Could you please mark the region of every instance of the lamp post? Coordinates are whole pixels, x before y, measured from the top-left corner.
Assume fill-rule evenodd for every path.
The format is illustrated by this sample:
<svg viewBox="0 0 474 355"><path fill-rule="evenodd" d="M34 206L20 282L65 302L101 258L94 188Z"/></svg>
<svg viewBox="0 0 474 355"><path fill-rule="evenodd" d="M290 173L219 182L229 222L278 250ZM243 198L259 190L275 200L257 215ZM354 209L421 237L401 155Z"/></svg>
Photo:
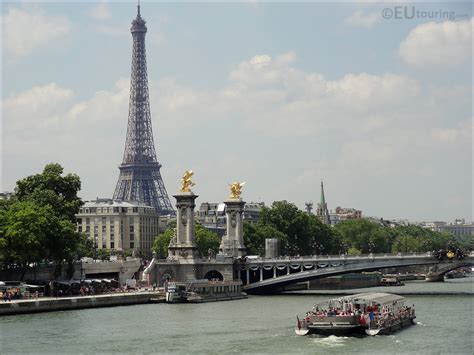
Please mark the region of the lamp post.
<svg viewBox="0 0 474 355"><path fill-rule="evenodd" d="M368 245L369 250L369 254L372 254L372 252L375 247L375 242L374 242L371 240L369 240Z"/></svg>
<svg viewBox="0 0 474 355"><path fill-rule="evenodd" d="M324 246L322 244L318 244L317 248L318 248L319 252L319 256L320 254L321 256L324 249Z"/></svg>
<svg viewBox="0 0 474 355"><path fill-rule="evenodd" d="M316 251L317 243L315 239L313 238L312 242L311 243L311 247L313 255L313 256L316 255Z"/></svg>

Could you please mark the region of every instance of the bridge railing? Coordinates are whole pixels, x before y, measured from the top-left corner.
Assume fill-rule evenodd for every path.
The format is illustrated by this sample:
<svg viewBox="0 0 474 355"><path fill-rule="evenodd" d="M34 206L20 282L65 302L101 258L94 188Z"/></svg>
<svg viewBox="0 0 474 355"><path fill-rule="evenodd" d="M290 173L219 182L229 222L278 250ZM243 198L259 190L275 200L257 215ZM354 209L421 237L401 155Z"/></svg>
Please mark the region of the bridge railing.
<svg viewBox="0 0 474 355"><path fill-rule="evenodd" d="M402 252L394 254L388 253L374 253L355 255L340 254L332 255L315 255L293 256L281 256L274 258L257 257L253 256L247 259L248 262L256 261L260 262L271 261L292 261L315 260L331 260L340 259L344 260L357 259L378 259L398 257L431 257L433 252L414 252L400 253Z"/></svg>

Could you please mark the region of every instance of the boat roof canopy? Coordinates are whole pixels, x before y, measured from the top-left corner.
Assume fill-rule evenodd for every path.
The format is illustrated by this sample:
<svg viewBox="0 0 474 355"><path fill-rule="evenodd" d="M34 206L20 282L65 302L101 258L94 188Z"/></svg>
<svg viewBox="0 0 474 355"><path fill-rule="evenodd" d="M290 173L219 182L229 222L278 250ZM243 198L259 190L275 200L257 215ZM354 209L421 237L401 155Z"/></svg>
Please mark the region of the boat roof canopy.
<svg viewBox="0 0 474 355"><path fill-rule="evenodd" d="M350 297L356 301L359 300L371 302L376 302L380 304L384 304L396 302L400 301L405 299L405 297L398 295L387 293L362 293L358 294L355 294Z"/></svg>

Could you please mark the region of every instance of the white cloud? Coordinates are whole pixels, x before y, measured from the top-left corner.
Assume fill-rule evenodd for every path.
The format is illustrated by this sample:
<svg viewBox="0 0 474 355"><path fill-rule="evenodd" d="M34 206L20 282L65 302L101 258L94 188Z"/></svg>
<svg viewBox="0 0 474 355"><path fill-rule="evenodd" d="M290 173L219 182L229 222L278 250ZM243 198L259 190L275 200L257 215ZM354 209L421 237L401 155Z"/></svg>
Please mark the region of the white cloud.
<svg viewBox="0 0 474 355"><path fill-rule="evenodd" d="M462 21L447 21L439 23L432 22L419 25L413 29L401 43L399 49L399 55L408 64L420 67L428 67L439 66L454 67L466 62L472 57L473 23L473 19Z"/></svg>
<svg viewBox="0 0 474 355"><path fill-rule="evenodd" d="M114 26L103 24L99 24L101 25L97 25L93 26L93 28L96 32L107 35L121 37L130 36L130 32L125 28L122 26Z"/></svg>
<svg viewBox="0 0 474 355"><path fill-rule="evenodd" d="M7 14L2 17L3 37L3 42L4 48L7 54L17 57L25 56L29 54L37 48L45 46L70 32L71 24L67 17L61 16L49 16L42 10L36 7L29 6L21 8L9 7Z"/></svg>
<svg viewBox="0 0 474 355"><path fill-rule="evenodd" d="M369 29L373 28L375 24L379 22L381 18L381 14L379 13L371 13L367 14L360 10L358 10L355 12L350 16L345 19L344 22L346 25L354 27L363 27Z"/></svg>
<svg viewBox="0 0 474 355"><path fill-rule="evenodd" d="M101 1L90 9L89 14L92 17L98 20L103 20L109 18L111 15L110 9L107 3L102 1Z"/></svg>

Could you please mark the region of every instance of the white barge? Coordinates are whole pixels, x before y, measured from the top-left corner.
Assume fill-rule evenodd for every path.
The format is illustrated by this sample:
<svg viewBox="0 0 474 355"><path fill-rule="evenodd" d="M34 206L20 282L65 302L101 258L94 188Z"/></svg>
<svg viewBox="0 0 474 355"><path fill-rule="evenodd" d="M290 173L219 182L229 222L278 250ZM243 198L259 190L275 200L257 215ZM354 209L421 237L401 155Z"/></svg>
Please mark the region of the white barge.
<svg viewBox="0 0 474 355"><path fill-rule="evenodd" d="M180 282L169 282L165 287L166 302L171 303L196 303L220 301L239 299L247 298L247 294L241 291L242 281L210 281L206 279L204 280L197 280L188 283Z"/></svg>
<svg viewBox="0 0 474 355"><path fill-rule="evenodd" d="M405 303L405 298L401 296L387 293L361 293L335 299L331 299L325 302L314 305L313 309L307 312L305 316L301 320L297 315L297 325L295 331L298 335L316 334L331 335L354 335L358 334L377 335L385 335L414 324L415 314L414 306L408 307Z"/></svg>

